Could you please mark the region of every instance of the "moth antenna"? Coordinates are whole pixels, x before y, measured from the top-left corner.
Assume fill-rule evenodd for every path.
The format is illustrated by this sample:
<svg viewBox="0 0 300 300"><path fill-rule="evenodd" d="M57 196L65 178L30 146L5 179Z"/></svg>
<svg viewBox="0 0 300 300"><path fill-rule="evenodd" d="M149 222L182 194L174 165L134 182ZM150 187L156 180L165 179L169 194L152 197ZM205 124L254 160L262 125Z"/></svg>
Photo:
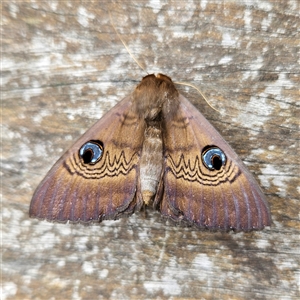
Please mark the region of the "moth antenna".
<svg viewBox="0 0 300 300"><path fill-rule="evenodd" d="M109 10L110 21L113 28L118 37L123 44L129 54L132 58L143 71L149 75L149 74L142 66L134 56L131 52L127 45L126 44L123 40L120 35L116 29L116 28L112 20L111 12Z"/></svg>
<svg viewBox="0 0 300 300"><path fill-rule="evenodd" d="M207 103L212 109L220 113L221 115L221 111L218 110L212 106L202 92L195 86L191 84L183 82L173 82L176 84L187 86L191 87L197 90L198 92Z"/></svg>

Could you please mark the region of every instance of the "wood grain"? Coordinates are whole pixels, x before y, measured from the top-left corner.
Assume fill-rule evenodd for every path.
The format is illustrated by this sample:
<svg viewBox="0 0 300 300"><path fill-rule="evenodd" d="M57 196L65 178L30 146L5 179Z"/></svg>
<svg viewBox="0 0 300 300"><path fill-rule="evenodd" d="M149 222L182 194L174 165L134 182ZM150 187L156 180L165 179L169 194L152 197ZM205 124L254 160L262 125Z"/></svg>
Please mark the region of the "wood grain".
<svg viewBox="0 0 300 300"><path fill-rule="evenodd" d="M299 86L299 1L293 1L225 2L208 0L204 1L171 1L167 2L121 1L111 5L108 1L86 2L49 1L22 2L16 1L2 2L2 111L3 117L2 142L2 299L275 299L299 299L299 243ZM133 61L120 41L110 22L108 12L110 10L116 28L137 59L150 73L159 72L169 75L173 80L191 83L200 88L221 114L208 107L195 90L180 88L182 94L194 103L238 153L260 184L270 204L273 222L272 227L261 232L243 233L215 233L176 226L161 219L160 214L150 210L119 221L108 221L98 226L89 226L41 222L28 217L29 204L34 190L53 164L69 146L111 107L131 92L145 74Z"/></svg>

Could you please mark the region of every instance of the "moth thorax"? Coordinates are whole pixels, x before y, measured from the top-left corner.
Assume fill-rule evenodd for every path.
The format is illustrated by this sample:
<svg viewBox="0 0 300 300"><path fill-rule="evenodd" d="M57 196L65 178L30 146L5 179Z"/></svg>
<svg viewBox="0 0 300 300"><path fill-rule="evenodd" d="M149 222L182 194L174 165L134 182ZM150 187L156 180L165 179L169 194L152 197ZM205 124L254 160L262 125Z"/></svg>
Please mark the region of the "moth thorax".
<svg viewBox="0 0 300 300"><path fill-rule="evenodd" d="M161 130L158 123L152 126L148 126L145 132L145 135L140 163L140 176L141 192L144 203L148 205L152 202L157 190L158 182L159 182L162 168L163 151Z"/></svg>
<svg viewBox="0 0 300 300"><path fill-rule="evenodd" d="M178 98L179 94L174 84L171 79L167 76L160 74L156 75L152 74L144 77L142 81L135 90L132 95L132 101L134 104L134 110L139 116L147 121L150 120L156 120L159 115L162 111L164 106L167 106L167 110L173 109L177 111L178 102Z"/></svg>

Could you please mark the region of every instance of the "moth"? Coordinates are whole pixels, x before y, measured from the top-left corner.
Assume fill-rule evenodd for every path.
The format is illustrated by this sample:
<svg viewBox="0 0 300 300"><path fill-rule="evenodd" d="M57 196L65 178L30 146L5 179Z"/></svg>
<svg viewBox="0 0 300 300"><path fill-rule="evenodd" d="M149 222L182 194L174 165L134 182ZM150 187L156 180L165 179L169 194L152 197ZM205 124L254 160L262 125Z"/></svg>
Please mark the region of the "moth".
<svg viewBox="0 0 300 300"><path fill-rule="evenodd" d="M214 230L231 230L244 231L259 230L271 224L270 212L264 195L252 176L235 153L216 130L194 106L178 92L170 77L162 74L145 76L132 93L121 101L88 130L55 164L35 191L30 206L30 217L62 222L100 222L107 219L115 220L138 211L145 205L153 205L163 216L176 222Z"/></svg>

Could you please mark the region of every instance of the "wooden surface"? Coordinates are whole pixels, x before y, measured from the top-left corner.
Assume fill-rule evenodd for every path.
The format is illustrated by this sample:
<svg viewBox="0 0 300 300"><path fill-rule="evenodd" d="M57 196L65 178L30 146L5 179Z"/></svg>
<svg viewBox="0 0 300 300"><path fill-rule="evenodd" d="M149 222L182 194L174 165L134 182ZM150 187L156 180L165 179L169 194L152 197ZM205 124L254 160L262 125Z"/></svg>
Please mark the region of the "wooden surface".
<svg viewBox="0 0 300 300"><path fill-rule="evenodd" d="M300 267L299 224L299 1L120 1L115 4L104 1L87 2L81 1L2 1L2 110L3 114L2 153L2 299L299 299ZM217 233L178 227L161 219L160 214L150 209L120 221L107 221L98 226L47 223L28 218L28 209L32 194L49 169L68 147L111 107L131 92L145 74L128 54L110 23L108 11L111 12L116 28L135 56L149 73L162 72L172 77L174 81L182 81L196 85L222 114L212 110L194 89L179 87L183 95L196 105L238 153L260 184L270 204L273 222L272 226L260 232L244 233Z"/></svg>

